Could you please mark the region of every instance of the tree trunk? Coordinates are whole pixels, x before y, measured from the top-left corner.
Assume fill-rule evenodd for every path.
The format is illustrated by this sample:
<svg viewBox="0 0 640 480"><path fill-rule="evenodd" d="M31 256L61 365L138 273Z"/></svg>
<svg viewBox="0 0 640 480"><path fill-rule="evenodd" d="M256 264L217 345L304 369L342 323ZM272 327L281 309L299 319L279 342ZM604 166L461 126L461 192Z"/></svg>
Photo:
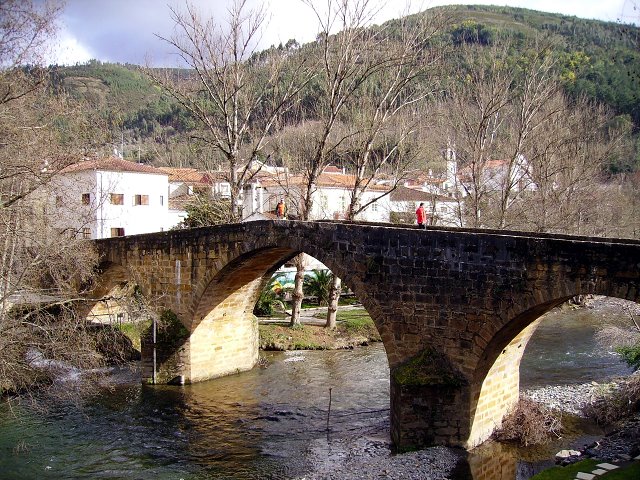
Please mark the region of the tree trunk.
<svg viewBox="0 0 640 480"><path fill-rule="evenodd" d="M341 279L334 274L333 277L329 292L329 300L328 305L327 318L325 328L334 329L336 326L336 318L337 314L338 306L341 290Z"/></svg>
<svg viewBox="0 0 640 480"><path fill-rule="evenodd" d="M294 285L294 290L292 294L292 311L290 323L290 327L296 326L301 324L301 312L302 302L304 294L303 291L304 271L305 267L303 258L303 254L299 254L295 259L296 271Z"/></svg>

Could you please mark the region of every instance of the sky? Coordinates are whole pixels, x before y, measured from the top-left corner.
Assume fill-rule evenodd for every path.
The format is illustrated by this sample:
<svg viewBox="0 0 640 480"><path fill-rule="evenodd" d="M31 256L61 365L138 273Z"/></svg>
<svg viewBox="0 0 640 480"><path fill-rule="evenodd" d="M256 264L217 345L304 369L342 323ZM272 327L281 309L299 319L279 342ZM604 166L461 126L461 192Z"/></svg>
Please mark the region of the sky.
<svg viewBox="0 0 640 480"><path fill-rule="evenodd" d="M83 63L91 59L109 62L143 64L148 63L155 66L174 66L179 64L167 43L159 39L157 35L169 37L173 34L173 22L170 16L169 6L180 7L184 5L184 0L68 0L59 21L58 37L51 46L50 63L68 64ZM634 0L470 0L461 2L441 0L414 0L408 9L411 14L434 6L460 3L467 4L486 4L521 7L535 10L572 15L585 18L627 23L638 22L640 14L635 5L640 6L640 1ZM262 34L260 47L265 48L293 38L303 43L313 40L319 31L312 10L300 0L247 0L250 6L265 5L268 22ZM229 3L233 0L190 0L201 12L223 22ZM403 0L385 0L375 23L381 23L391 18L397 18L407 11L407 2ZM327 0L313 0L323 4Z"/></svg>

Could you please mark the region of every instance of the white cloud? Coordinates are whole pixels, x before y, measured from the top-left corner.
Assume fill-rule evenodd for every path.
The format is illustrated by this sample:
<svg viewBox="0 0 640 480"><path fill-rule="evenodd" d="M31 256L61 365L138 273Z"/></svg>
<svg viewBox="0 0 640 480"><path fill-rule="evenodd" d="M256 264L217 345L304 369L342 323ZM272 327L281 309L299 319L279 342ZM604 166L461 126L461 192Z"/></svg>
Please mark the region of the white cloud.
<svg viewBox="0 0 640 480"><path fill-rule="evenodd" d="M64 30L59 33L57 40L57 44L53 46L49 63L54 63L60 65L73 65L77 63L84 63L95 57L91 52L66 30Z"/></svg>

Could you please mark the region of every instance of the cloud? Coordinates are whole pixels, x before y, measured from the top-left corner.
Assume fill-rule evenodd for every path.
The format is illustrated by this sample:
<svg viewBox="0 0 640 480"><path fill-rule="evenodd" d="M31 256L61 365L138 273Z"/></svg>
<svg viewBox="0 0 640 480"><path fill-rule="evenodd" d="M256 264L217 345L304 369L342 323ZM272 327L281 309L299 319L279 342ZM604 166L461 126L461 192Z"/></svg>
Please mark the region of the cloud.
<svg viewBox="0 0 640 480"><path fill-rule="evenodd" d="M85 63L89 60L97 56L91 52L74 37L72 35L69 31L64 30L58 34L58 42L54 45L51 46L50 59L50 63L54 63L60 65L73 65L79 63Z"/></svg>

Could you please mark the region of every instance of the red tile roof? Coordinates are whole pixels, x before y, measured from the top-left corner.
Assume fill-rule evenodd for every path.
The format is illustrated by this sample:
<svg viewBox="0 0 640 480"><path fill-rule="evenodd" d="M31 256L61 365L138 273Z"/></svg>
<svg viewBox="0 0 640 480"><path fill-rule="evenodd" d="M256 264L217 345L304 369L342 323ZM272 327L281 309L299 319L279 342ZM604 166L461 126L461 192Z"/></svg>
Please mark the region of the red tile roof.
<svg viewBox="0 0 640 480"><path fill-rule="evenodd" d="M107 158L81 161L68 166L61 170L61 173L67 173L91 170L97 171L130 172L163 175L167 175L159 169L148 165L133 162L119 158L113 157Z"/></svg>
<svg viewBox="0 0 640 480"><path fill-rule="evenodd" d="M193 182L197 183L201 182L203 174L194 168L184 168L162 167L158 167L161 171L168 175L170 183L172 181Z"/></svg>
<svg viewBox="0 0 640 480"><path fill-rule="evenodd" d="M226 173L214 171L215 172L200 171L194 168L159 167L159 170L166 173L169 177L169 182L181 182L194 185L210 185L214 183L228 181Z"/></svg>

